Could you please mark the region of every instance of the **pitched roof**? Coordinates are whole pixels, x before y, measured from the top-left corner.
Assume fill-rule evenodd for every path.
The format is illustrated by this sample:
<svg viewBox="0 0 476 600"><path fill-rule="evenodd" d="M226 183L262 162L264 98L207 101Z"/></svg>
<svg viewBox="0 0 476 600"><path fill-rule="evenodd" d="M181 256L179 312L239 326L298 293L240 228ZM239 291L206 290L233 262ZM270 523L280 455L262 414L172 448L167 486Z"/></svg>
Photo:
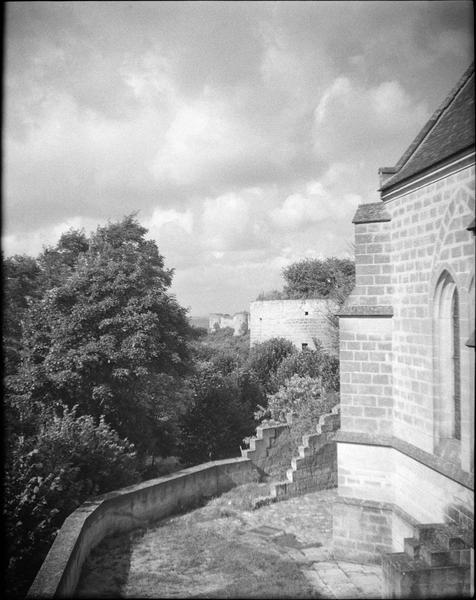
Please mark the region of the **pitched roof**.
<svg viewBox="0 0 476 600"><path fill-rule="evenodd" d="M474 63L466 72L441 105L435 112L394 167L386 167L379 169L380 173L390 175L381 186L381 192L395 185L472 146L475 142L474 99Z"/></svg>

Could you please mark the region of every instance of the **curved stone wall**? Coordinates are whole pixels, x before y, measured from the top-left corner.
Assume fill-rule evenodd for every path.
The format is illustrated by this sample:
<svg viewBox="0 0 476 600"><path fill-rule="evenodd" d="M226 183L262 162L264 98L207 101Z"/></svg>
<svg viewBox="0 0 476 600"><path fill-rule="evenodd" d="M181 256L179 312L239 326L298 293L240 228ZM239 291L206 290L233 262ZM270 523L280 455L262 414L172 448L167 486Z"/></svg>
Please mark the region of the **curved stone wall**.
<svg viewBox="0 0 476 600"><path fill-rule="evenodd" d="M259 479L257 468L251 461L245 458L236 458L202 464L167 476L151 480L100 496L84 503L65 520L28 593L27 598L72 597L75 591L84 562L91 551L99 542L107 536L136 528L165 517L193 505L201 499L216 496L236 486Z"/></svg>
<svg viewBox="0 0 476 600"><path fill-rule="evenodd" d="M306 347L311 350L315 348L314 339L319 340L326 351L334 355L338 353L338 333L337 328L332 326L329 316L337 311L338 307L336 303L326 299L305 299L301 300L277 300L257 301L250 303L250 344L260 343L274 337L283 337L289 340L300 350Z"/></svg>

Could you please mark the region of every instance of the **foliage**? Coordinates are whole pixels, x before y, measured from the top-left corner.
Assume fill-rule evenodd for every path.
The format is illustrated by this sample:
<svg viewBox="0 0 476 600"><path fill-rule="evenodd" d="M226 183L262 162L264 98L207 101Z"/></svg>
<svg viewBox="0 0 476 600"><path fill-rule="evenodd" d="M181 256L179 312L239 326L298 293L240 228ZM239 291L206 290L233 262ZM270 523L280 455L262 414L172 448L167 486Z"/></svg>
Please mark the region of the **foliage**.
<svg viewBox="0 0 476 600"><path fill-rule="evenodd" d="M32 303L24 324L22 358L17 376L8 379L9 391L25 401L39 401L51 406L64 402L69 406L78 405L80 412L98 417L102 414L121 436L127 437L136 444L140 452L150 449L160 432L160 420L163 407L159 400L162 374L181 375L186 372L189 358L186 342L189 330L185 311L167 291L171 284L173 271L167 269L154 241L145 240L146 230L131 215L119 222L100 227L87 240L81 232L65 234L56 248L46 250L39 260L50 286L41 298Z"/></svg>
<svg viewBox="0 0 476 600"><path fill-rule="evenodd" d="M273 378L279 366L285 357L296 351L292 343L284 338L271 338L270 340L254 345L251 349L247 365L248 369L253 372L265 391L268 392L273 389Z"/></svg>
<svg viewBox="0 0 476 600"><path fill-rule="evenodd" d="M71 229L67 232L63 233L55 247L46 247L38 258L38 263L41 269L41 281L44 289L50 289L62 284L65 279L72 273L77 265L79 259L89 248L90 240L87 239L84 230L75 230Z"/></svg>
<svg viewBox="0 0 476 600"><path fill-rule="evenodd" d="M191 405L182 418L179 447L179 456L184 464L197 464L208 461L236 456L241 440L254 429L253 413L249 406L243 405L237 380L230 376L224 376L216 372L212 365L203 367L192 379L193 396Z"/></svg>
<svg viewBox="0 0 476 600"><path fill-rule="evenodd" d="M245 363L249 355L249 333L238 336L234 336L232 328L226 327L192 341L190 345L192 355L196 363L206 362L211 363L218 372L224 375L228 375L241 368Z"/></svg>
<svg viewBox="0 0 476 600"><path fill-rule="evenodd" d="M4 302L3 325L3 344L5 355L4 363L5 375L14 374L20 362L20 354L22 330L22 322L29 305L30 299L38 298L41 294L40 269L35 259L25 255L16 255L11 257L3 258L3 282Z"/></svg>
<svg viewBox="0 0 476 600"><path fill-rule="evenodd" d="M300 444L303 435L311 433L316 429L320 416L329 412L338 402L338 394L331 392L323 392L320 379L295 374L291 378L286 380L276 393L267 396L268 403L266 408L260 407L255 414L255 418L261 420L271 420L275 422L286 422L288 415L292 416L290 428L291 437L295 447Z"/></svg>
<svg viewBox="0 0 476 600"><path fill-rule="evenodd" d="M61 417L48 409L44 410L43 421L36 435L28 438L18 436L11 440L5 468L5 523L8 552L8 595L24 594L32 581L64 519L90 496L100 494L138 481L134 449L127 440L120 439L116 432L107 425L102 416L98 422L90 416L77 416L76 406L71 410L63 406Z"/></svg>
<svg viewBox="0 0 476 600"><path fill-rule="evenodd" d="M258 295L256 299L257 301L278 300L289 299L287 295L284 291L276 290L271 290L273 291L266 292L262 292Z"/></svg>
<svg viewBox="0 0 476 600"><path fill-rule="evenodd" d="M305 259L294 263L284 268L282 274L285 281L285 285L283 291L275 290L265 293L260 293L256 300L274 300L320 298L329 298L341 305L353 289L355 282L355 263L349 259L339 259L335 257L330 257L325 259Z"/></svg>
<svg viewBox="0 0 476 600"><path fill-rule="evenodd" d="M294 375L305 376L320 380L323 390L335 391L339 391L339 362L338 358L325 352L322 348L321 344L317 343L316 350L308 350L301 352L294 352L285 357L278 367L275 374L273 382L276 389L284 385L285 381Z"/></svg>
<svg viewBox="0 0 476 600"><path fill-rule="evenodd" d="M354 285L355 279L355 263L349 259L340 259L332 257L323 260L315 259L307 259L294 263L283 269L283 276L286 283L284 291L289 298L331 298L340 301L350 293Z"/></svg>

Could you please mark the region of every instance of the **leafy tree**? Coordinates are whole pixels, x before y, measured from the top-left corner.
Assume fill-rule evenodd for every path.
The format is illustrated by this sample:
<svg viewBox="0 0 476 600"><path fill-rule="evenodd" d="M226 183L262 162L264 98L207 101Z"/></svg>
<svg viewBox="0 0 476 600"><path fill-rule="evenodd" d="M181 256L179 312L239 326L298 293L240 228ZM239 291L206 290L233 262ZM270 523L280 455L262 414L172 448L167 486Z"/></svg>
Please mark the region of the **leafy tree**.
<svg viewBox="0 0 476 600"><path fill-rule="evenodd" d="M355 282L355 263L349 259L340 259L332 257L323 260L315 259L307 259L294 263L283 269L283 276L286 283L284 291L288 298L330 298L341 302L351 291Z"/></svg>
<svg viewBox="0 0 476 600"><path fill-rule="evenodd" d="M307 350L303 352L294 352L285 357L277 368L274 380L274 387L277 389L284 385L285 381L289 379L294 375L298 375L302 377L309 377L320 380L322 388L327 391L339 391L339 362L338 358L323 351L322 345L318 343L315 350Z"/></svg>
<svg viewBox="0 0 476 600"><path fill-rule="evenodd" d="M257 379L260 383L266 392L273 390L273 378L279 366L285 357L297 351L292 343L284 338L271 338L271 339L253 346L250 351L249 359L247 363L248 369L255 373Z"/></svg>
<svg viewBox="0 0 476 600"><path fill-rule="evenodd" d="M253 413L241 404L238 386L232 378L216 373L213 367L209 366L203 368L192 380L193 397L191 405L183 417L180 429L179 457L186 464L193 464L236 456L242 439L251 433L254 428Z"/></svg>
<svg viewBox="0 0 476 600"><path fill-rule="evenodd" d="M17 376L9 379L9 388L16 397L16 403L38 401L53 406L64 403L69 406L78 405L80 412L98 417L102 414L120 435L132 440L141 452L150 448L160 430L160 407L158 401L162 373L178 376L186 372L189 358L186 340L190 330L185 311L167 291L172 281L173 271L164 267L164 260L153 241L145 239L146 231L132 215L119 222L100 227L87 239L80 233L69 233L49 255L64 260L61 276L49 278L55 285L31 306L24 327L22 362Z"/></svg>
<svg viewBox="0 0 476 600"><path fill-rule="evenodd" d="M138 480L134 449L128 441L120 438L100 417L99 423L90 416L77 416L76 408L62 407L62 416L57 416L51 409L44 409L40 425L36 435L28 437L18 436L11 440L5 467L5 502L4 506L7 549L7 596L24 595L31 583L64 519L84 501L89 497L132 484Z"/></svg>

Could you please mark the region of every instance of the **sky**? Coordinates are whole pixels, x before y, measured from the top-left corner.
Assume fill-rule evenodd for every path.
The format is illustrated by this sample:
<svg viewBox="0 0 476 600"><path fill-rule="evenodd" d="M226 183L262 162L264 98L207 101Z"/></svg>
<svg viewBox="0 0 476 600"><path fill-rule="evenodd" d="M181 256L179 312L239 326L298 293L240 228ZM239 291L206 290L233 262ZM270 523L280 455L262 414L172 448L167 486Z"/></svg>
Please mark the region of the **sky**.
<svg viewBox="0 0 476 600"><path fill-rule="evenodd" d="M473 2L455 0L420 2L365 1L344 2L7 2L4 83L2 245L3 253L36 255L71 228L89 231L134 212L175 272L172 291L193 316L246 310L259 293L283 288L282 268L303 258L352 257L353 226L351 222L358 204L378 201L378 167L393 165L473 60Z"/></svg>

